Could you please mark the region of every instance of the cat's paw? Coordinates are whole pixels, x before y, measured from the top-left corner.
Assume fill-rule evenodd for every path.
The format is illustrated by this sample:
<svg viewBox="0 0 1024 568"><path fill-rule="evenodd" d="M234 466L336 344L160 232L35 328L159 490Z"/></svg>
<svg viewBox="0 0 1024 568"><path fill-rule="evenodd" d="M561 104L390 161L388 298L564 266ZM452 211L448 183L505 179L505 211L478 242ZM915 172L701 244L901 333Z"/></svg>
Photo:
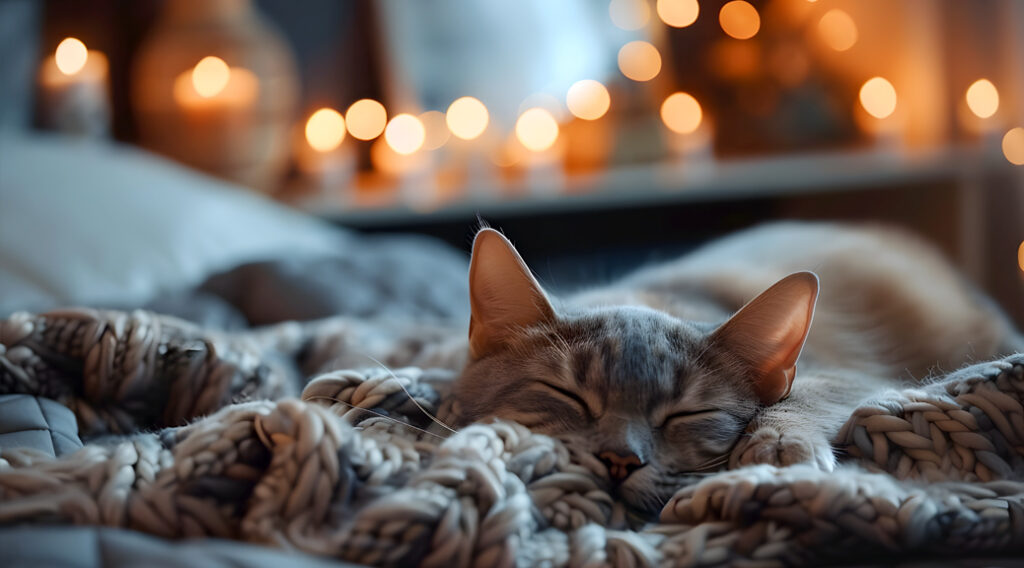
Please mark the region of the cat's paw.
<svg viewBox="0 0 1024 568"><path fill-rule="evenodd" d="M770 426L761 426L739 441L730 458L730 468L756 464L766 464L778 466L786 466L800 464L814 465L824 471L831 471L835 468L836 460L832 446L824 435L816 432L789 431Z"/></svg>

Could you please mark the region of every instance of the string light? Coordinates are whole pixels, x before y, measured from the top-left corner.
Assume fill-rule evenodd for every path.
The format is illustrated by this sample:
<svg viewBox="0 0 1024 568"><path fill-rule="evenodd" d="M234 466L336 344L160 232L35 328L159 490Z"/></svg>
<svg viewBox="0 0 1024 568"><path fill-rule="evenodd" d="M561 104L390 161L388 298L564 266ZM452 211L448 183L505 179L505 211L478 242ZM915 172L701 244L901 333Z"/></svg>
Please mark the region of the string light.
<svg viewBox="0 0 1024 568"><path fill-rule="evenodd" d="M976 80L967 90L965 97L968 106L972 113L981 118L989 118L997 112L999 105L999 95L998 91L992 82L985 78Z"/></svg>
<svg viewBox="0 0 1024 568"><path fill-rule="evenodd" d="M678 28L683 28L693 24L697 19L699 15L699 5L697 0L658 0L656 4L656 10L661 20L667 25Z"/></svg>
<svg viewBox="0 0 1024 568"><path fill-rule="evenodd" d="M84 67L88 58L88 51L84 43L78 39L73 37L68 37L60 42L56 49L55 54L56 64L59 70L65 75L72 76L81 71Z"/></svg>
<svg viewBox="0 0 1024 568"><path fill-rule="evenodd" d="M567 105L571 113L579 118L587 120L595 120L603 117L610 107L610 94L603 84L594 80L586 79L574 83L569 89L567 95Z"/></svg>
<svg viewBox="0 0 1024 568"><path fill-rule="evenodd" d="M695 132L699 127L702 121L702 110L698 101L691 95L684 92L676 92L665 99L661 106L660 113L662 120L669 129L680 134L689 134Z"/></svg>
<svg viewBox="0 0 1024 568"><path fill-rule="evenodd" d="M195 65L191 76L193 87L198 94L205 98L211 98L224 90L230 80L231 70L223 59L215 56L206 56Z"/></svg>
<svg viewBox="0 0 1024 568"><path fill-rule="evenodd" d="M878 119L884 119L891 115L895 110L897 103L897 94L892 84L887 80L881 77L876 76L866 81L860 90L859 95L859 99L863 107L869 114Z"/></svg>
<svg viewBox="0 0 1024 568"><path fill-rule="evenodd" d="M424 126L425 132L424 149L429 150L435 150L445 145L450 137L451 133L447 126L445 114L439 111L434 110L422 113L419 117Z"/></svg>
<svg viewBox="0 0 1024 568"><path fill-rule="evenodd" d="M612 0L609 4L609 15L614 25L621 29L631 31L643 28L648 22L650 18L650 10L646 0Z"/></svg>
<svg viewBox="0 0 1024 568"><path fill-rule="evenodd" d="M426 136L424 125L417 117L410 114L398 114L388 123L384 133L385 140L392 150L404 156L412 154L422 147Z"/></svg>
<svg viewBox="0 0 1024 568"><path fill-rule="evenodd" d="M558 138L559 132L558 123L548 110L536 107L522 113L516 123L515 129L516 137L523 146L529 150L539 152L550 148Z"/></svg>
<svg viewBox="0 0 1024 568"><path fill-rule="evenodd" d="M1024 128L1016 127L1009 130L1004 136L1002 142L1002 149L1005 157L1011 164L1018 165L1024 165Z"/></svg>
<svg viewBox="0 0 1024 568"><path fill-rule="evenodd" d="M345 137L346 129L344 118L338 111L330 108L321 108L314 112L307 121L305 128L305 135L308 142L313 149L322 152L329 152L337 149Z"/></svg>
<svg viewBox="0 0 1024 568"><path fill-rule="evenodd" d="M461 139L470 140L477 138L485 131L489 122L489 114L485 105L476 98L469 96L464 96L451 103L447 110L446 117L446 122L452 134Z"/></svg>
<svg viewBox="0 0 1024 568"><path fill-rule="evenodd" d="M832 9L825 13L818 22L818 32L823 41L831 48L837 51L847 51L855 45L858 39L858 29L852 17L844 11L839 9Z"/></svg>
<svg viewBox="0 0 1024 568"><path fill-rule="evenodd" d="M655 46L646 41L636 40L628 43L621 48L618 54L618 64L621 71L627 78L640 82L651 80L660 73L662 63L660 54Z"/></svg>
<svg viewBox="0 0 1024 568"><path fill-rule="evenodd" d="M346 112L345 119L349 134L360 140L370 140L382 135L387 122L387 112L382 103L372 99L361 99L352 104Z"/></svg>
<svg viewBox="0 0 1024 568"><path fill-rule="evenodd" d="M719 13L719 22L724 32L733 38L743 40L754 37L760 29L760 17L755 7L743 0L733 0L723 5Z"/></svg>

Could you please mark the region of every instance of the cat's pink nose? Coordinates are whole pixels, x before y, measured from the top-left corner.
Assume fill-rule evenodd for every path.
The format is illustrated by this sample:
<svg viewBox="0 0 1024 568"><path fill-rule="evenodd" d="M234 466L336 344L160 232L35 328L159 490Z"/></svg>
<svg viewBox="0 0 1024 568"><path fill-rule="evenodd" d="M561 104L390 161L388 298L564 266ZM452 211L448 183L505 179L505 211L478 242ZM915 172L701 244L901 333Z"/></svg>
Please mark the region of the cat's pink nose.
<svg viewBox="0 0 1024 568"><path fill-rule="evenodd" d="M604 451L596 455L598 459L604 463L612 480L617 483L624 481L631 473L644 465L636 454L630 453L624 455L611 451Z"/></svg>

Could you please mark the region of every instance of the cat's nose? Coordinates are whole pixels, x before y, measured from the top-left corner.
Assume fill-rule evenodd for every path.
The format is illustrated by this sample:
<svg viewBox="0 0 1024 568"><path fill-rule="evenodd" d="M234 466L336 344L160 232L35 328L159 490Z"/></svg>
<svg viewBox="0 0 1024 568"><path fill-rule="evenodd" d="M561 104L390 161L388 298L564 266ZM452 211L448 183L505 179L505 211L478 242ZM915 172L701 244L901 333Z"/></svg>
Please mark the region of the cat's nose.
<svg viewBox="0 0 1024 568"><path fill-rule="evenodd" d="M619 483L623 481L635 471L644 465L636 454L628 452L625 456L613 451L604 451L596 455L598 459L604 463L613 482Z"/></svg>

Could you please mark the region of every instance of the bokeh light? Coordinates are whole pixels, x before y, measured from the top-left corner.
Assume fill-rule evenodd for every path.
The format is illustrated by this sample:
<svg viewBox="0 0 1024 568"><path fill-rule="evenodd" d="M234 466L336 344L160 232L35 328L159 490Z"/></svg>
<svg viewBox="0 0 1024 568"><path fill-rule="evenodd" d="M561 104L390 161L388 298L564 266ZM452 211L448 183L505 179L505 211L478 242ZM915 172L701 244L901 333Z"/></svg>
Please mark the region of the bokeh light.
<svg viewBox="0 0 1024 568"><path fill-rule="evenodd" d="M887 80L881 77L876 76L866 81L860 90L859 95L860 103L867 112L874 117L879 119L883 119L891 115L895 110L897 103L897 94L892 84Z"/></svg>
<svg viewBox="0 0 1024 568"><path fill-rule="evenodd" d="M662 64L661 55L655 46L648 42L637 40L628 43L621 48L618 54L618 63L620 70L626 77L635 81L649 81L659 74Z"/></svg>
<svg viewBox="0 0 1024 568"><path fill-rule="evenodd" d="M1020 269L1024 272L1024 242L1021 243L1018 249L1018 264Z"/></svg>
<svg viewBox="0 0 1024 568"><path fill-rule="evenodd" d="M660 112L662 120L669 129L679 134L689 134L695 132L701 124L703 115L700 103L691 95L684 92L676 92L665 99L661 106Z"/></svg>
<svg viewBox="0 0 1024 568"><path fill-rule="evenodd" d="M310 146L320 152L329 152L335 150L345 138L346 128L344 119L339 112L331 108L321 108L314 112L306 122L305 135Z"/></svg>
<svg viewBox="0 0 1024 568"><path fill-rule="evenodd" d="M1002 142L1002 148L1005 158L1011 163L1015 165L1024 165L1024 128L1016 127L1009 130L1004 136Z"/></svg>
<svg viewBox="0 0 1024 568"><path fill-rule="evenodd" d="M55 51L55 58L58 69L64 74L70 76L75 75L83 69L88 59L88 51L84 43L78 39L73 37L68 37L60 42Z"/></svg>
<svg viewBox="0 0 1024 568"><path fill-rule="evenodd" d="M445 114L439 111L434 110L425 112L418 116L423 125L425 130L425 137L423 147L427 150L435 150L445 145L450 137L451 133L447 126Z"/></svg>
<svg viewBox="0 0 1024 568"><path fill-rule="evenodd" d="M697 19L699 15L699 5L697 0L658 0L656 6L656 10L661 20L667 25L678 28L686 27L694 23Z"/></svg>
<svg viewBox="0 0 1024 568"><path fill-rule="evenodd" d="M515 131L518 141L527 149L535 152L539 152L550 148L557 140L559 133L559 127L557 122L550 112L543 108L535 107L522 113L516 123Z"/></svg>
<svg viewBox="0 0 1024 568"><path fill-rule="evenodd" d="M384 105L374 99L361 99L352 104L346 112L345 119L349 134L360 140L371 140L381 135L385 128L387 121L387 113Z"/></svg>
<svg viewBox="0 0 1024 568"><path fill-rule="evenodd" d="M637 30L643 28L648 22L650 18L650 9L646 0L612 0L609 4L609 15L614 25L624 30Z"/></svg>
<svg viewBox="0 0 1024 568"><path fill-rule="evenodd" d="M215 96L225 89L230 79L231 70L223 59L215 56L206 56L195 65L191 75L193 87L200 96L207 98Z"/></svg>
<svg viewBox="0 0 1024 568"><path fill-rule="evenodd" d="M397 153L403 155L409 155L417 151L423 146L426 134L423 124L417 117L410 114L398 114L388 123L384 133L387 144Z"/></svg>
<svg viewBox="0 0 1024 568"><path fill-rule="evenodd" d="M755 7L744 0L733 0L723 5L719 13L719 22L724 32L733 38L744 40L754 37L760 29L760 17Z"/></svg>
<svg viewBox="0 0 1024 568"><path fill-rule="evenodd" d="M610 106L610 94L603 84L595 80L585 79L575 83L569 88L566 99L569 110L576 117L587 120L595 120L604 116Z"/></svg>
<svg viewBox="0 0 1024 568"><path fill-rule="evenodd" d="M999 95L998 91L992 82L983 78L976 81L966 90L966 101L969 108L974 114L980 118L989 118L997 112L999 105Z"/></svg>
<svg viewBox="0 0 1024 568"><path fill-rule="evenodd" d="M480 136L487 128L489 121L489 114L485 105L479 100L470 96L464 96L451 103L447 110L446 117L446 122L450 130L456 137L466 140L472 140Z"/></svg>
<svg viewBox="0 0 1024 568"><path fill-rule="evenodd" d="M825 13L818 22L818 31L821 38L829 47L837 51L847 51L855 45L858 39L858 29L852 17L844 11L839 9L832 9Z"/></svg>

